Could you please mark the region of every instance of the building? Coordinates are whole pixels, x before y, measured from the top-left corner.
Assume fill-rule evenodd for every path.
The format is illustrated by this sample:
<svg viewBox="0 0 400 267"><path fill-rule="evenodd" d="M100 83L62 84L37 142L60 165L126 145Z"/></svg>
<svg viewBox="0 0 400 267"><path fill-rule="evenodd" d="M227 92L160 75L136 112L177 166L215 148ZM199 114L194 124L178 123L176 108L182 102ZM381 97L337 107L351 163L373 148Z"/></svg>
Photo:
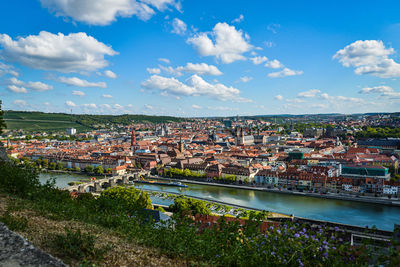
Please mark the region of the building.
<svg viewBox="0 0 400 267"><path fill-rule="evenodd" d="M67 128L66 133L68 135L75 135L76 133L76 129L74 128Z"/></svg>
<svg viewBox="0 0 400 267"><path fill-rule="evenodd" d="M319 128L314 128L314 127L312 128L306 128L303 132L303 136L306 137L313 137L317 138L323 135L323 129Z"/></svg>

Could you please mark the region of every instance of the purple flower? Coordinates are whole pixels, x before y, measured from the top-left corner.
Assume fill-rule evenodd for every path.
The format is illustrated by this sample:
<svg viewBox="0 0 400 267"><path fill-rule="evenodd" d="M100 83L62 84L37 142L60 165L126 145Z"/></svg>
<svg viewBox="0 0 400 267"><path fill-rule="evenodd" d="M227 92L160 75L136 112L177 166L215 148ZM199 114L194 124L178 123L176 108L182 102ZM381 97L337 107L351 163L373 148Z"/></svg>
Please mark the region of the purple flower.
<svg viewBox="0 0 400 267"><path fill-rule="evenodd" d="M325 245L329 244L328 243L328 242L324 240L323 243Z"/></svg>
<svg viewBox="0 0 400 267"><path fill-rule="evenodd" d="M264 245L265 243L266 242L262 241L261 245Z"/></svg>
<svg viewBox="0 0 400 267"><path fill-rule="evenodd" d="M281 232L278 228L277 233L280 234L281 234Z"/></svg>
<svg viewBox="0 0 400 267"><path fill-rule="evenodd" d="M336 226L335 229L335 231L339 231L339 227Z"/></svg>
<svg viewBox="0 0 400 267"><path fill-rule="evenodd" d="M328 258L328 253L326 252L322 255L326 258Z"/></svg>
<svg viewBox="0 0 400 267"><path fill-rule="evenodd" d="M302 267L305 265L302 263L300 259L298 259L299 266Z"/></svg>
<svg viewBox="0 0 400 267"><path fill-rule="evenodd" d="M331 238L333 240L336 238L332 235Z"/></svg>
<svg viewBox="0 0 400 267"><path fill-rule="evenodd" d="M297 232L294 236L294 237L298 238L300 236Z"/></svg>
<svg viewBox="0 0 400 267"><path fill-rule="evenodd" d="M336 250L336 247L332 247L333 250Z"/></svg>
<svg viewBox="0 0 400 267"><path fill-rule="evenodd" d="M324 249L321 247L319 247L319 251L322 251Z"/></svg>
<svg viewBox="0 0 400 267"><path fill-rule="evenodd" d="M276 252L271 252L271 256L272 254L274 257L275 253Z"/></svg>
<svg viewBox="0 0 400 267"><path fill-rule="evenodd" d="M344 240L341 238L339 238L339 241L342 242Z"/></svg>

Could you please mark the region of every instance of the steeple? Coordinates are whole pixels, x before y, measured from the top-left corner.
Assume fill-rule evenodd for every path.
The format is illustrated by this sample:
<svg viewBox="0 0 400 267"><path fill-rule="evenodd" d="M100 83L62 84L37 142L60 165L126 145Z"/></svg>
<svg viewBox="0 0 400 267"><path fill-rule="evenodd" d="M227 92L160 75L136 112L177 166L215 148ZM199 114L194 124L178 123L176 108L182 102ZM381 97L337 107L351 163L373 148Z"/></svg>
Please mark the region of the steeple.
<svg viewBox="0 0 400 267"><path fill-rule="evenodd" d="M136 145L136 140L134 126L132 127L131 136L131 150L134 150L134 148Z"/></svg>

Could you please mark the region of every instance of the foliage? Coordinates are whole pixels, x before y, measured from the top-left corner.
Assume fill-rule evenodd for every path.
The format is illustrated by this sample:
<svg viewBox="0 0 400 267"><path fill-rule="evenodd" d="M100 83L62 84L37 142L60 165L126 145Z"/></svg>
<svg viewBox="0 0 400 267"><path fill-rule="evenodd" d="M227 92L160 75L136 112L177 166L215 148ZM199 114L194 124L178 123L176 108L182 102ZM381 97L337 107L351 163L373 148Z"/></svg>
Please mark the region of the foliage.
<svg viewBox="0 0 400 267"><path fill-rule="evenodd" d="M68 257L79 260L88 259L102 260L103 255L108 248L97 249L95 246L96 237L94 235L87 233L82 233L80 229L75 231L67 228L65 230L65 234L56 234L51 242L54 247L58 249L58 252Z"/></svg>
<svg viewBox="0 0 400 267"><path fill-rule="evenodd" d="M29 196L33 193L40 187L40 183L38 178L38 174L35 168L28 165L22 167L18 167L14 162L6 162L0 161L0 168L1 172L0 179L0 190L3 190L9 193L23 197Z"/></svg>
<svg viewBox="0 0 400 267"><path fill-rule="evenodd" d="M15 231L22 231L26 229L28 225L28 221L26 218L18 216L14 216L12 215L7 211L4 215L0 217L0 222L3 222L10 230Z"/></svg>
<svg viewBox="0 0 400 267"><path fill-rule="evenodd" d="M210 215L211 213L210 209L207 207L204 201L199 200L191 198L188 198L184 196L179 196L175 198L174 202L175 203L170 205L170 208L172 212L177 213L182 215L187 214L194 214L192 215L199 214Z"/></svg>
<svg viewBox="0 0 400 267"><path fill-rule="evenodd" d="M2 106L2 102L0 99L0 134L2 134L4 129L6 128L6 125L3 118L4 112L1 107Z"/></svg>
<svg viewBox="0 0 400 267"><path fill-rule="evenodd" d="M363 130L356 133L356 137L359 138L387 138L391 137L396 138L400 138L400 128L396 127L363 127Z"/></svg>
<svg viewBox="0 0 400 267"><path fill-rule="evenodd" d="M92 173L94 171L94 167L91 165L89 165L85 167L85 172Z"/></svg>
<svg viewBox="0 0 400 267"><path fill-rule="evenodd" d="M133 187L126 188L124 187L113 187L102 192L100 197L100 201L106 202L108 200L114 201L119 203L124 208L129 212L133 212L144 208L151 209L152 207L150 198L147 193L139 190Z"/></svg>
<svg viewBox="0 0 400 267"><path fill-rule="evenodd" d="M164 169L164 176L169 177L191 177L204 178L206 177L205 174L198 174L187 169L182 170L177 168L171 168L167 169Z"/></svg>
<svg viewBox="0 0 400 267"><path fill-rule="evenodd" d="M103 167L99 165L100 166L97 166L94 170L95 173L98 174L103 174L104 172L104 171Z"/></svg>

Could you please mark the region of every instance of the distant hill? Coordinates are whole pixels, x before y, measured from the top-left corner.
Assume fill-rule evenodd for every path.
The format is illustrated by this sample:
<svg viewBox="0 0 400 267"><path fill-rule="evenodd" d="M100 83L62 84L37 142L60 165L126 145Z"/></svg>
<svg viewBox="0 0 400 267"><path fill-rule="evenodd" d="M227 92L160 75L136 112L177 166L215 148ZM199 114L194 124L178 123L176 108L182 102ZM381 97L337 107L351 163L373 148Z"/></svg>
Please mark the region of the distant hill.
<svg viewBox="0 0 400 267"><path fill-rule="evenodd" d="M20 129L31 132L40 131L56 132L57 131L64 131L68 128L76 128L78 132L81 132L91 130L98 128L102 128L106 125L110 126L114 124L118 124L127 125L132 124L133 121L138 122L160 123L171 122L179 122L185 120L181 118L166 116L131 115L126 114L122 115L97 115L77 114L55 113L33 112L7 110L4 113L4 119L7 125L7 129L12 130Z"/></svg>

